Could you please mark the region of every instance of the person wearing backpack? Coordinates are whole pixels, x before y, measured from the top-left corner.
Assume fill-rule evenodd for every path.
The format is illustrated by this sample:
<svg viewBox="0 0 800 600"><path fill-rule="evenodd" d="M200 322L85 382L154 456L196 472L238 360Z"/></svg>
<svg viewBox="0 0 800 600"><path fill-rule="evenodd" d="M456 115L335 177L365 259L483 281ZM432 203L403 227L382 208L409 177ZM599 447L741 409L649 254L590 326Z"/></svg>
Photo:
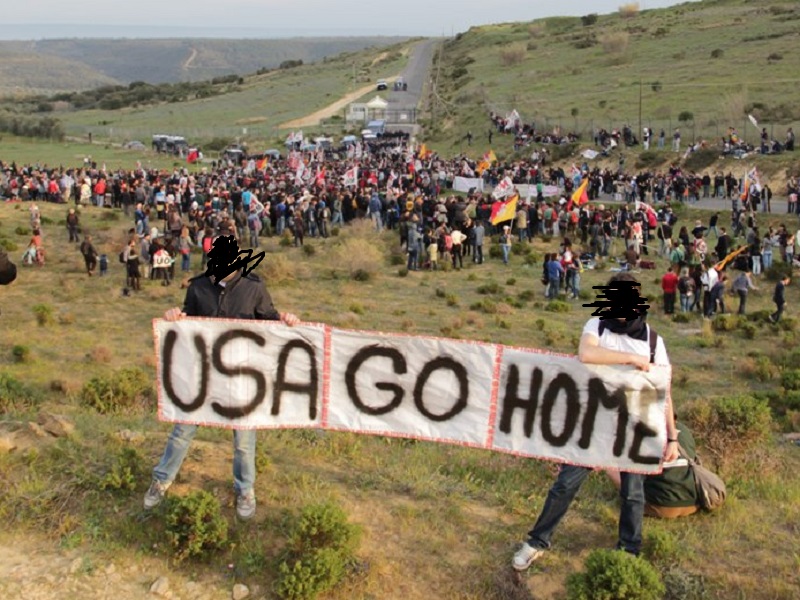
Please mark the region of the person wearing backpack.
<svg viewBox="0 0 800 600"><path fill-rule="evenodd" d="M669 366L669 360L664 342L646 323L646 308L639 308L636 317L631 319L599 316L591 318L584 327L579 346L579 361L589 364L629 365L643 371L649 371L651 364ZM513 557L512 566L516 571L524 571L550 547L552 536L586 478L594 469L562 463L557 480L550 489L540 516L520 548ZM645 502L644 475L622 471L620 493L621 500L617 548L638 556L642 543L642 526ZM662 460L666 463L674 462L679 456L678 434L671 403L666 404L666 420L667 442ZM638 287L639 283L631 273L625 272L613 276L607 285L614 286L618 283L629 282Z"/></svg>

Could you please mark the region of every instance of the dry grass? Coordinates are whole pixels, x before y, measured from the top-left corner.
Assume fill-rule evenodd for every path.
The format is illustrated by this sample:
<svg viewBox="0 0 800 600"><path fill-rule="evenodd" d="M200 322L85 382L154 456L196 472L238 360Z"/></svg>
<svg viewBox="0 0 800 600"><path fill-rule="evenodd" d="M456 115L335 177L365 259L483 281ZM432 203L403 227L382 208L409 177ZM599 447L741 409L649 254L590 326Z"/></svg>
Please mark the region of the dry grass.
<svg viewBox="0 0 800 600"><path fill-rule="evenodd" d="M523 44L513 44L500 50L500 59L503 66L511 66L519 64L524 60L527 54L527 47Z"/></svg>
<svg viewBox="0 0 800 600"><path fill-rule="evenodd" d="M640 11L640 6L638 2L631 3L627 3L619 6L618 12L622 18L632 18L638 15Z"/></svg>
<svg viewBox="0 0 800 600"><path fill-rule="evenodd" d="M529 25L527 29L528 35L532 38L539 38L545 33L545 29L543 25L535 23Z"/></svg>
<svg viewBox="0 0 800 600"><path fill-rule="evenodd" d="M720 101L720 113L726 121L726 125L731 124L737 128L746 114L745 109L748 103L748 92L746 88L741 88L723 95Z"/></svg>
<svg viewBox="0 0 800 600"><path fill-rule="evenodd" d="M604 52L607 54L618 55L624 53L628 48L630 40L630 34L621 31L619 32L613 32L605 34L599 37L599 40Z"/></svg>

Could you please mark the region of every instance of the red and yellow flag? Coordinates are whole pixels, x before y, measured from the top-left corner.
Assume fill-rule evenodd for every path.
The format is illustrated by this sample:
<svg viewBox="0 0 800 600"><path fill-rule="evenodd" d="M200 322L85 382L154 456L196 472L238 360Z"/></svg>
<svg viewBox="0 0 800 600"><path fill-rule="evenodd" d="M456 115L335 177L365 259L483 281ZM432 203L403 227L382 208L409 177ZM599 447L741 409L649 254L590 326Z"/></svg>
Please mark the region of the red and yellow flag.
<svg viewBox="0 0 800 600"><path fill-rule="evenodd" d="M514 194L512 197L505 201L499 202L495 202L492 206L491 216L490 220L493 225L511 220L515 217L519 198L519 194Z"/></svg>
<svg viewBox="0 0 800 600"><path fill-rule="evenodd" d="M262 158L256 163L256 169L260 171L265 169L268 163L268 159L266 156Z"/></svg>
<svg viewBox="0 0 800 600"><path fill-rule="evenodd" d="M581 206L589 201L587 190L589 180L588 177L583 179L582 183L580 185L573 193L571 197L571 201L578 206Z"/></svg>

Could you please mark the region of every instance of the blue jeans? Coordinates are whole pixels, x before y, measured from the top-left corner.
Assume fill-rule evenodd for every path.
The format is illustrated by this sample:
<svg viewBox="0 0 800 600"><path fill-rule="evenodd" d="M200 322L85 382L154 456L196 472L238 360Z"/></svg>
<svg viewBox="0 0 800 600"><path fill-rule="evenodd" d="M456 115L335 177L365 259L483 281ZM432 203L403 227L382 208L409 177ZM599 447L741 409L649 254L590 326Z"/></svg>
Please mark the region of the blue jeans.
<svg viewBox="0 0 800 600"><path fill-rule="evenodd" d="M762 251L762 265L764 270L771 268L772 264L773 251Z"/></svg>
<svg viewBox="0 0 800 600"><path fill-rule="evenodd" d="M508 265L509 261L509 255L511 247L510 245L506 244L501 244L500 246L502 250L503 256L503 263Z"/></svg>
<svg viewBox="0 0 800 600"><path fill-rule="evenodd" d="M175 479L189 448L191 442L197 431L198 425L176 424L169 437L163 454L158 464L153 471L153 478L162 483L170 483ZM256 471L255 464L256 430L234 430L234 447L233 474L236 493L241 494L251 491L255 481Z"/></svg>
<svg viewBox="0 0 800 600"><path fill-rule="evenodd" d="M690 311L690 301L691 297L686 294L680 294L680 302L681 312L685 313Z"/></svg>
<svg viewBox="0 0 800 600"><path fill-rule="evenodd" d="M190 254L188 253L182 254L184 253L181 254L182 260L181 265L182 263L182 271L189 271L190 269Z"/></svg>
<svg viewBox="0 0 800 600"><path fill-rule="evenodd" d="M585 479L592 469L569 465L562 465L557 479L549 491L544 507L535 525L528 535L528 542L531 546L542 549L549 549L551 545L550 540L556 528L566 513L572 501ZM622 503L620 511L618 548L638 556L642 541L642 525L644 510L644 475L622 472L620 494Z"/></svg>

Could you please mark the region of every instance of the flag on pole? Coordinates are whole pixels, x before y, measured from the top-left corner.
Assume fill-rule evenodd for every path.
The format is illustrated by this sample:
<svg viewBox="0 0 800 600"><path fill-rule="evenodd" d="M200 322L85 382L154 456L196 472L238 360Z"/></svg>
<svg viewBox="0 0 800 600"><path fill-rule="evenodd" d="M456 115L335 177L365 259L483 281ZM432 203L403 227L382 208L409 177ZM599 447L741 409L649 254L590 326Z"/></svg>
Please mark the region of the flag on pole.
<svg viewBox="0 0 800 600"><path fill-rule="evenodd" d="M317 172L315 178L315 185L321 188L325 188L325 176L326 174L324 166L323 168L318 167Z"/></svg>
<svg viewBox="0 0 800 600"><path fill-rule="evenodd" d="M516 214L519 195L515 193L512 197L505 201L495 202L492 207L490 222L494 225L513 219Z"/></svg>
<svg viewBox="0 0 800 600"><path fill-rule="evenodd" d="M266 156L262 158L256 163L256 169L260 171L261 171L265 170L268 163L268 159Z"/></svg>
<svg viewBox="0 0 800 600"><path fill-rule="evenodd" d="M356 187L358 180L358 166L354 166L346 171L343 177L343 184L347 187Z"/></svg>
<svg viewBox="0 0 800 600"><path fill-rule="evenodd" d="M507 131L511 129L516 127L517 122L521 119L520 115L516 109L512 110L506 117L506 120L504 129Z"/></svg>
<svg viewBox="0 0 800 600"><path fill-rule="evenodd" d="M420 159L426 159L431 153L431 152L427 147L427 145L423 143L420 147L418 155Z"/></svg>
<svg viewBox="0 0 800 600"><path fill-rule="evenodd" d="M371 186L377 186L378 184L378 179L377 172L373 171L371 171L368 176L368 184Z"/></svg>
<svg viewBox="0 0 800 600"><path fill-rule="evenodd" d="M567 205L567 211L572 210L573 205L581 206L589 201L587 190L589 180L588 177L583 179L583 181L575 191L573 192Z"/></svg>
<svg viewBox="0 0 800 600"><path fill-rule="evenodd" d="M497 186L492 193L492 196L496 199L501 199L507 197L513 193L514 187L513 183L510 177L505 177Z"/></svg>
<svg viewBox="0 0 800 600"><path fill-rule="evenodd" d="M488 163L492 164L498 161L497 157L493 150L491 148L484 156L484 160L490 162Z"/></svg>
<svg viewBox="0 0 800 600"><path fill-rule="evenodd" d="M199 158L199 151L196 149L191 149L188 154L187 157L187 163L192 164L196 162Z"/></svg>
<svg viewBox="0 0 800 600"><path fill-rule="evenodd" d="M759 127L759 125L757 119L751 114L749 114L748 117L751 123L757 128Z"/></svg>

